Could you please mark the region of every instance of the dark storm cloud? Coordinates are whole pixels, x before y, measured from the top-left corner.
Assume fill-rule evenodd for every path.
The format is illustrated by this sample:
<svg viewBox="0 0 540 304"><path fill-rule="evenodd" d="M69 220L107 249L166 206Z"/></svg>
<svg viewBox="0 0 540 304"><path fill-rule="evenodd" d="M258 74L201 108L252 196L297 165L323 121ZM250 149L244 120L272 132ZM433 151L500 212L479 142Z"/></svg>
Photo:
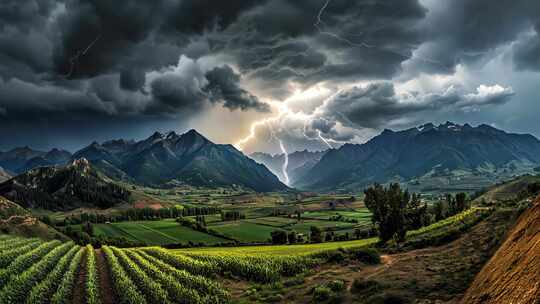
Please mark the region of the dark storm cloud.
<svg viewBox="0 0 540 304"><path fill-rule="evenodd" d="M134 91L140 89L145 83L145 75L143 71L139 69L135 68L133 69L127 69L123 70L120 74L120 87L126 90Z"/></svg>
<svg viewBox="0 0 540 304"><path fill-rule="evenodd" d="M355 87L343 91L328 101L322 108L323 116L332 118L348 126L360 128L380 129L390 124L394 121L413 121L423 114L434 114L444 111L478 111L483 107L507 103L514 94L513 90L496 85L492 86L479 86L475 92L468 93L459 88L452 86L439 93L420 94L416 93L397 94L392 83L383 82L381 83L374 83L361 87Z"/></svg>
<svg viewBox="0 0 540 304"><path fill-rule="evenodd" d="M289 1L273 0L253 10L231 25L221 41L226 45L224 52L235 55L242 71L255 77L267 80L278 86L283 84L289 79L308 84L323 80L347 80L363 78L388 78L398 71L402 62L410 58L413 49L421 42L415 24L425 16L425 10L416 0L375 2L371 1L331 1L325 6L326 1Z"/></svg>
<svg viewBox="0 0 540 304"><path fill-rule="evenodd" d="M240 75L234 72L230 66L225 66L221 67L217 67L212 70L207 72L205 76L209 83L203 89L208 92L210 101L215 102L223 102L224 107L234 110L239 109L243 110L254 109L261 112L267 112L270 110L268 105L259 101L258 98L240 87Z"/></svg>
<svg viewBox="0 0 540 304"><path fill-rule="evenodd" d="M531 29L531 33L528 34L519 41L514 45L514 54L513 58L516 68L520 70L540 71L540 21L537 19L533 29Z"/></svg>
<svg viewBox="0 0 540 304"><path fill-rule="evenodd" d="M532 25L540 18L540 2L524 0L503 0L495 2L488 0L477 0L437 1L427 0L430 11L426 18L420 23L421 38L424 43L420 49L419 56L412 58L413 63L417 66L420 71L431 73L435 72L448 74L454 72L454 68L458 63L472 64L493 56L493 52L499 47L507 45L518 40L523 33L531 29Z"/></svg>
<svg viewBox="0 0 540 304"><path fill-rule="evenodd" d="M456 64L482 61L497 47L513 44L513 60L517 69L540 70L540 46L539 31L540 5L535 1L518 0L510 1L466 0L448 1L424 0L425 7L417 0L366 1L334 0L245 0L223 1L197 0L113 1L105 0L0 0L0 114L3 118L0 126L9 124L15 131L17 125L38 126L37 122L58 126L56 130L76 128L79 122L99 121L103 127L125 121L142 121L191 117L216 104L235 110L268 111L268 106L260 101L265 97L287 98L297 85L307 87L316 83L351 84L360 80L387 80L400 75L405 62L414 73L452 73ZM322 117L308 127L313 131L319 131L329 138L347 138L330 122L333 118L353 126L379 126L384 121L444 107L462 111L472 111L477 108L507 102L507 95L481 99L482 92L469 93L459 92L445 96L419 96L416 104L410 96L404 101L386 84L370 88L357 88L346 93L327 107L329 117ZM178 66L182 54L191 60L187 70ZM370 113L370 118L363 117L362 113Z"/></svg>

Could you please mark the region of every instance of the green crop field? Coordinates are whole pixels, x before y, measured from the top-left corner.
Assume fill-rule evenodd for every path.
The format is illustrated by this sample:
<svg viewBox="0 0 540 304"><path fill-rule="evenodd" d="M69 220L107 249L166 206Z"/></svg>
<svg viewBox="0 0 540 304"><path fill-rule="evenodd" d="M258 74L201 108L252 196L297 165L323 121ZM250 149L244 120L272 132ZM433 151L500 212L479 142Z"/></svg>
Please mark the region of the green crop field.
<svg viewBox="0 0 540 304"><path fill-rule="evenodd" d="M242 242L264 242L268 240L271 236L271 232L277 229L273 227L261 225L256 224L245 221L238 221L224 224L214 225L210 225L209 228L218 231L226 236L230 237Z"/></svg>
<svg viewBox="0 0 540 304"><path fill-rule="evenodd" d="M359 222L364 221L371 221L371 214L367 208L361 209L354 211L333 210L311 211L304 212L302 215L305 218L324 219L328 219L333 216L338 216L340 215L348 219L355 219L359 221Z"/></svg>
<svg viewBox="0 0 540 304"><path fill-rule="evenodd" d="M300 233L308 234L312 226L318 227L322 230L338 230L352 228L357 224L335 221L311 220L303 220L289 227L290 230L294 230Z"/></svg>
<svg viewBox="0 0 540 304"><path fill-rule="evenodd" d="M312 244L193 248L189 249L165 249L157 247L146 247L127 249L105 246L96 250L90 245L82 247L71 242L51 241L0 234L0 303L103 303L105 298L114 303L228 303L233 302L230 292L223 284L224 278L234 278L234 282L242 282L251 286L266 284L270 286L289 277L305 274L316 266L325 263L335 263L328 258L335 254L372 246L377 242L378 238ZM463 231L483 218L491 210L486 208L474 208L407 234L407 240L419 244L430 244L435 240L448 237L446 232ZM154 222L125 223L112 229L124 229L141 238L150 235L144 230L161 232L164 238L174 237L177 230L168 231L174 221L153 221ZM249 231L270 227L239 221L238 225ZM108 280L100 280L100 276L109 276ZM111 286L102 286L103 282L110 282ZM137 229L132 228L132 224L138 224Z"/></svg>
<svg viewBox="0 0 540 304"><path fill-rule="evenodd" d="M98 224L94 225L94 234L112 237L125 237L131 240L136 241L143 242L149 245L161 245L177 243L186 243L190 241L197 243L201 242L208 244L213 244L225 241L224 239L201 232L192 229L181 225L172 220L161 220L159 221L147 221L125 222L106 224Z"/></svg>
<svg viewBox="0 0 540 304"><path fill-rule="evenodd" d="M244 246L238 247L231 247L223 248L217 247L195 248L171 250L171 251L184 254L221 255L226 253L231 254L256 255L286 256L295 255L309 255L328 250L334 250L340 248L357 248L372 245L378 241L375 238L338 242L331 242L315 244L281 245Z"/></svg>

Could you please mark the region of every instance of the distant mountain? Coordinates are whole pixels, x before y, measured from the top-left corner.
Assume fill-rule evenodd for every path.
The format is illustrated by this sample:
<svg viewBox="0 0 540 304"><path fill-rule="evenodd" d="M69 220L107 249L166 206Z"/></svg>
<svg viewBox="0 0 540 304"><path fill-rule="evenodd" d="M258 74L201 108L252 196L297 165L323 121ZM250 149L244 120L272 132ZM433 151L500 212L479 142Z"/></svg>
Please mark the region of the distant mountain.
<svg viewBox="0 0 540 304"><path fill-rule="evenodd" d="M11 176L11 175L5 171L1 166L0 169L0 182L2 182L7 180L12 177Z"/></svg>
<svg viewBox="0 0 540 304"><path fill-rule="evenodd" d="M64 165L71 159L71 153L67 151L57 149L53 149L48 152L36 150L34 150L28 147L19 147L6 152L0 152L0 166L14 173L22 173L31 169L44 166Z"/></svg>
<svg viewBox="0 0 540 304"><path fill-rule="evenodd" d="M298 151L288 154L288 164L286 170L291 184L294 183L300 175L301 176L309 170L316 164L318 163L326 151L317 151L313 152L306 150ZM283 167L285 163L285 154L277 154L273 155L261 152L256 152L249 155L249 157L266 166L273 173L278 176L281 181L285 181L285 177L283 173Z"/></svg>
<svg viewBox="0 0 540 304"><path fill-rule="evenodd" d="M292 185L304 189L338 189L357 190L373 182L406 181L421 178L431 179L442 175L449 176L456 174L482 176L494 179L500 175L510 176L533 171L540 162L540 141L532 135L524 134L511 134L484 124L475 127L448 122L437 126L430 123L422 126L397 132L385 130L379 135L364 144L346 144L338 149L327 152L317 164Z"/></svg>
<svg viewBox="0 0 540 304"><path fill-rule="evenodd" d="M67 166L41 167L28 171L0 184L0 195L26 208L41 208L49 210L60 210L73 209L79 207L90 207L107 208L128 201L130 192L112 182L105 179L84 159L75 160Z"/></svg>
<svg viewBox="0 0 540 304"><path fill-rule="evenodd" d="M182 183L197 186L228 186L237 185L262 192L288 189L285 185L264 166L259 164L247 157L230 145L214 144L196 131L191 130L184 134L179 135L174 132L163 134L157 132L145 140L137 141L116 140L105 142L101 144L95 142L74 154L73 158L85 158L107 175L113 178L120 178L148 185L158 186L173 183Z"/></svg>

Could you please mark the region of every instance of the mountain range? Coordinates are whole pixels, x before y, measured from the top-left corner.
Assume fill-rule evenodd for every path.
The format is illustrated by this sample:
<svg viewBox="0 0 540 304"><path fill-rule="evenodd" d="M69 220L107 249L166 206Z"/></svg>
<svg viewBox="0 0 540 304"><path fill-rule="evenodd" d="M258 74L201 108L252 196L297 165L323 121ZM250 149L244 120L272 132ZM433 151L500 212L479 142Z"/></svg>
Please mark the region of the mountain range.
<svg viewBox="0 0 540 304"><path fill-rule="evenodd" d="M286 161L285 154L276 154L272 155L264 152L256 152L249 155L249 157L264 165L282 181L286 182L287 178L290 184L294 184L299 177L303 175L319 162L326 152L327 151L312 151L305 150L301 151L298 151L288 154L287 165L288 166L284 167ZM283 175L287 172L287 176Z"/></svg>
<svg viewBox="0 0 540 304"><path fill-rule="evenodd" d="M158 187L183 184L208 187L227 186L238 186L260 192L277 191L289 189L281 180L300 190L331 191L339 190L356 191L374 182L386 183L391 181L405 183L409 188L422 187L413 191L421 191L430 187L434 189L444 187L456 180L460 190L474 190L517 175L534 172L540 166L540 141L532 135L508 133L488 125L482 124L474 127L468 124L462 125L449 122L440 125L428 124L400 131L385 130L364 144L346 144L337 149L315 152L305 150L288 154L286 167L284 154L273 155L257 152L248 157L230 145L213 143L194 130L181 134L155 132L152 136L140 141L119 139L100 143L94 142L73 154L57 148L46 152L23 147L0 153L0 182L9 178L36 168L60 166L82 158L88 160L92 167L111 179Z"/></svg>
<svg viewBox="0 0 540 304"><path fill-rule="evenodd" d="M257 163L240 152L231 145L214 144L196 131L192 129L186 133L179 135L174 132L163 134L157 132L145 140L137 141L118 140L108 141L101 144L95 142L72 155L74 159L84 158L89 160L93 165L112 178L128 180L147 185L158 186L176 183L210 187L235 185L261 192L288 189L285 185L263 165Z"/></svg>
<svg viewBox="0 0 540 304"><path fill-rule="evenodd" d="M51 166L65 164L70 161L72 156L70 152L58 149L53 149L47 152L44 151L34 150L26 146L12 149L12 150L5 152L0 152L0 167L2 167L6 173L10 173L10 175L20 174L34 168L45 166Z"/></svg>
<svg viewBox="0 0 540 304"><path fill-rule="evenodd" d="M485 124L473 127L468 124L462 125L448 122L437 126L431 123L400 131L385 130L364 144L346 144L338 149L329 150L318 163L300 177L293 185L301 189L322 190L338 189L357 190L374 182L407 181L424 177L432 178L438 175L465 172L475 175L504 173L508 175L532 172L540 162L540 141L532 135L508 133Z"/></svg>

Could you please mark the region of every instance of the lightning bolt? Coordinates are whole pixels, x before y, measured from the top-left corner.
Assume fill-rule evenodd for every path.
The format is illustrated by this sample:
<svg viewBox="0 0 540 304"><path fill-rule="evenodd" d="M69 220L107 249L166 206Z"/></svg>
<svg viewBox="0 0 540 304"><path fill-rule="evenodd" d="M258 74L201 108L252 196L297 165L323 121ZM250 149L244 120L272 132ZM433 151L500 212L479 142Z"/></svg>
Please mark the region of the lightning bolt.
<svg viewBox="0 0 540 304"><path fill-rule="evenodd" d="M327 26L322 19L322 17L329 4L332 0L326 0L326 1L321 8L316 18L314 25L320 34L326 35L332 37L345 43L353 47L375 48L385 52L393 53L406 59L413 58L431 64L436 65L448 71L452 71L453 70L442 63L442 62L435 59L423 56L419 56L413 53L409 54L405 54L398 51L385 48L381 48L374 45L363 42L357 43L350 40L333 32L325 31L320 25ZM363 36L356 34L350 36Z"/></svg>
<svg viewBox="0 0 540 304"><path fill-rule="evenodd" d="M284 176L286 185L289 185L290 181L287 171L288 163L289 163L288 154L287 150L286 150L282 140L278 139L280 148L282 152L284 155L285 160L282 166L282 172Z"/></svg>
<svg viewBox="0 0 540 304"><path fill-rule="evenodd" d="M319 11L318 15L317 16L316 21L314 24L315 28L320 32L318 33L329 36L346 43L352 46L359 47L373 48L375 46L364 42L359 43L355 43L347 39L332 32L326 31L322 29L321 25L327 25L323 22L322 18L322 14L323 15L331 0L327 0Z"/></svg>
<svg viewBox="0 0 540 304"><path fill-rule="evenodd" d="M322 135L320 130L317 130L318 136L321 140L323 142L331 149L333 149L332 145L330 145L330 144Z"/></svg>
<svg viewBox="0 0 540 304"><path fill-rule="evenodd" d="M81 57L87 54L88 52L96 42L100 39L101 35L100 33L87 47L81 50L78 50L76 54L69 59L70 64L70 68L67 74L61 75L66 78L69 78L72 74L75 68L75 66L78 62L80 58Z"/></svg>
<svg viewBox="0 0 540 304"><path fill-rule="evenodd" d="M343 42L352 47L359 47L378 50L395 54L407 59L412 58L428 63L439 66L447 70L452 70L439 61L434 59L419 56L413 53L409 54L405 54L388 48L382 48L364 41L360 42L355 42L334 32L324 29L329 27L323 20L323 16L330 3L333 0L326 0L316 15L314 26L320 34L328 36ZM283 174L288 185L289 179L286 169L288 165L288 155L282 140L277 137L271 126L271 124L281 119L284 115L293 114L289 109L285 101L281 104L280 113L274 117L266 118L262 120L256 121L251 125L249 134L234 145L237 149L242 150L249 141L256 138L256 132L257 128L265 126L269 128L271 136L279 143L280 150L285 154L285 162L282 168ZM304 125L303 136L310 140L319 140L332 150L333 146L329 142L342 143L339 141L324 138L320 130L317 130L317 138L312 138L306 134L307 122L313 114L304 117ZM268 61L262 58L257 58L256 62L262 65ZM359 34L348 34L347 36L362 37L363 33ZM297 76L306 76L302 73L294 71ZM346 120L348 120L342 113L338 113Z"/></svg>

